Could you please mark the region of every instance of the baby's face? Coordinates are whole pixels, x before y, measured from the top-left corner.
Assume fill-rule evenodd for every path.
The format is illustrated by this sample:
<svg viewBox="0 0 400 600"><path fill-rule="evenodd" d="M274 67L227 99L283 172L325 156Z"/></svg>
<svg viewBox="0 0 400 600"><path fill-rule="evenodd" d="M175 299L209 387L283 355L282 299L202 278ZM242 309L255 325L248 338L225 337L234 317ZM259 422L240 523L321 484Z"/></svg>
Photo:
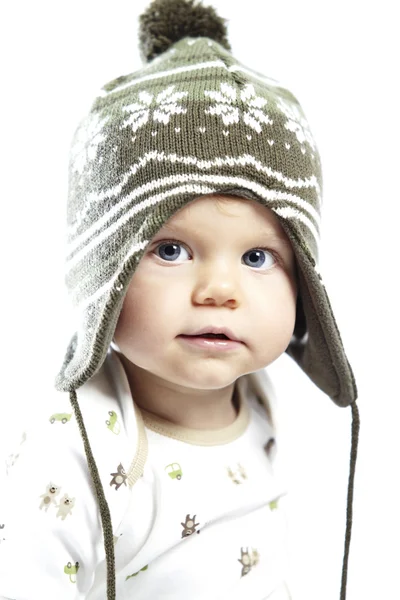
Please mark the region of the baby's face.
<svg viewBox="0 0 400 600"><path fill-rule="evenodd" d="M282 354L289 344L295 326L297 293L295 260L291 246L277 218L271 210L251 200L220 196L201 196L174 215L153 238L138 266L130 284L119 319L114 338L121 351L129 361L165 380L189 388L214 389L229 385L242 375L266 367ZM211 344L201 347L190 343L180 335L196 332L206 326L227 327L241 343L221 352Z"/></svg>

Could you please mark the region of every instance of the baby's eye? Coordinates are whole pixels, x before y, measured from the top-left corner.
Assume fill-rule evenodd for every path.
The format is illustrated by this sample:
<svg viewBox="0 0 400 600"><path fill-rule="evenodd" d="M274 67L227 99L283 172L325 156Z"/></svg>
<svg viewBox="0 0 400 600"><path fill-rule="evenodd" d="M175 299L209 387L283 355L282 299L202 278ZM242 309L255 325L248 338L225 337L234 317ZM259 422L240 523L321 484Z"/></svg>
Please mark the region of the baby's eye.
<svg viewBox="0 0 400 600"><path fill-rule="evenodd" d="M172 259L179 257L181 253L179 249L183 249L188 255L188 253L184 246L176 242L164 242L156 246L155 251L159 250L159 254L160 258L169 262L176 262Z"/></svg>
<svg viewBox="0 0 400 600"><path fill-rule="evenodd" d="M273 252L265 248L256 248L258 249L253 249L247 252L243 255L244 257L248 256L250 264L247 266L256 267L264 266L268 268L273 267L273 264L277 262ZM273 261L271 265L269 259ZM264 265L265 261L267 263ZM267 256L267 259L264 257Z"/></svg>
<svg viewBox="0 0 400 600"><path fill-rule="evenodd" d="M275 253L267 248L255 248L245 253L243 256L248 261L247 266L259 268L259 267L264 266L264 268L271 268L277 261L275 255ZM182 249L189 257L189 254L185 247L180 243L173 241L168 242L164 242L158 245L155 249L156 254L162 259L168 262L176 262L175 258L180 258Z"/></svg>

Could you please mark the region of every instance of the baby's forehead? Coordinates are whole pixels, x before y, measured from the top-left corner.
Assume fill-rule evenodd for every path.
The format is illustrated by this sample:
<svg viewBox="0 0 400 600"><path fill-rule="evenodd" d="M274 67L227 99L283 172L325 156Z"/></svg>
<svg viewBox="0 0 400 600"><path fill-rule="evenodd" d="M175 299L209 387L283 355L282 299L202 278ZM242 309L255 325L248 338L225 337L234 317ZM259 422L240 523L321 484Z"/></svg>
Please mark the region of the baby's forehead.
<svg viewBox="0 0 400 600"><path fill-rule="evenodd" d="M268 227L275 226L277 229L281 228L278 218L270 208L254 200L236 196L222 195L206 195L198 197L191 201L173 215L164 223L163 228L168 229L173 229L177 227L188 228L202 220L209 218L210 220L216 215L225 216L228 218L246 218L249 220L255 220L260 227L264 226Z"/></svg>
<svg viewBox="0 0 400 600"><path fill-rule="evenodd" d="M273 237L281 240L291 248L291 244L285 233L279 220L272 209L254 200L234 196L220 195L212 195L197 198L178 211L159 229L158 233L183 234L183 233L201 235L202 230L206 234L207 230L213 226L235 229L236 238L246 238L250 235L269 237Z"/></svg>

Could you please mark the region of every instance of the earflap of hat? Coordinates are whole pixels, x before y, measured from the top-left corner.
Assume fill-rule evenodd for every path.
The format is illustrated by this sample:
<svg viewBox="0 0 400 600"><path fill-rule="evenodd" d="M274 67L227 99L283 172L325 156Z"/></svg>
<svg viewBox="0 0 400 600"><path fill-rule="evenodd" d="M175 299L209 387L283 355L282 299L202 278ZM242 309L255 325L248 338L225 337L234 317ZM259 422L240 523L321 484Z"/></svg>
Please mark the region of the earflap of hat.
<svg viewBox="0 0 400 600"><path fill-rule="evenodd" d="M298 267L299 291L295 331L291 341L286 351L317 386L333 400L337 405L345 407L352 403L357 397L357 389L353 372L346 355L338 328L327 293L320 274L285 221L281 220L282 225L291 241L295 252Z"/></svg>

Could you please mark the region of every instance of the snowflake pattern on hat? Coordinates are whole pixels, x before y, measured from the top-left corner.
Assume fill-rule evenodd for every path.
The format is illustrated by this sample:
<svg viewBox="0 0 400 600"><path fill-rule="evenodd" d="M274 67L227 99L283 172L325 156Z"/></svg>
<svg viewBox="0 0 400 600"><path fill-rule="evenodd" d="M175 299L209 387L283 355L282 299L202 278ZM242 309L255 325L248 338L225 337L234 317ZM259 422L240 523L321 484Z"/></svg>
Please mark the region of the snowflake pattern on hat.
<svg viewBox="0 0 400 600"><path fill-rule="evenodd" d="M109 118L109 116L101 118L98 112L93 112L82 124L77 130L75 136L71 150L71 165L72 171L82 175L85 168L88 163L93 161L96 157L98 147L101 142L105 140L105 135L103 129Z"/></svg>
<svg viewBox="0 0 400 600"><path fill-rule="evenodd" d="M233 105L237 103L238 95L236 89L227 83L220 83L220 91L205 90L204 94L212 99L216 101L216 105L209 108L205 113L210 114L221 115L224 125L229 125L233 123L239 123L240 117L240 112L238 107ZM249 126L259 133L261 133L262 129L261 123L268 124L273 124L273 120L268 117L261 109L268 103L267 99L256 95L254 86L248 83L240 93L240 100L247 105L247 110L243 112L243 121Z"/></svg>
<svg viewBox="0 0 400 600"><path fill-rule="evenodd" d="M125 127L130 125L134 133L135 132L148 121L150 111L150 107L152 103L153 95L148 93L147 91L141 91L138 95L138 101L131 104L123 108L124 111L132 113L131 114L128 119L125 120L120 128L121 130Z"/></svg>
<svg viewBox="0 0 400 600"><path fill-rule="evenodd" d="M294 133L300 143L307 142L314 151L317 149L307 122L306 120L297 106L289 103L280 98L277 103L278 110L281 110L288 120L285 125L286 129Z"/></svg>
<svg viewBox="0 0 400 600"><path fill-rule="evenodd" d="M175 85L171 85L158 94L155 99L156 107L153 114L153 120L161 123L168 124L170 120L171 115L176 114L184 114L188 111L177 103L178 101L187 96L188 92L173 92ZM153 103L154 95L142 90L138 95L138 101L132 103L127 106L123 107L123 111L131 113L129 117L125 120L120 128L121 129L127 126L131 126L134 133L141 127L146 124L150 117L151 107Z"/></svg>

